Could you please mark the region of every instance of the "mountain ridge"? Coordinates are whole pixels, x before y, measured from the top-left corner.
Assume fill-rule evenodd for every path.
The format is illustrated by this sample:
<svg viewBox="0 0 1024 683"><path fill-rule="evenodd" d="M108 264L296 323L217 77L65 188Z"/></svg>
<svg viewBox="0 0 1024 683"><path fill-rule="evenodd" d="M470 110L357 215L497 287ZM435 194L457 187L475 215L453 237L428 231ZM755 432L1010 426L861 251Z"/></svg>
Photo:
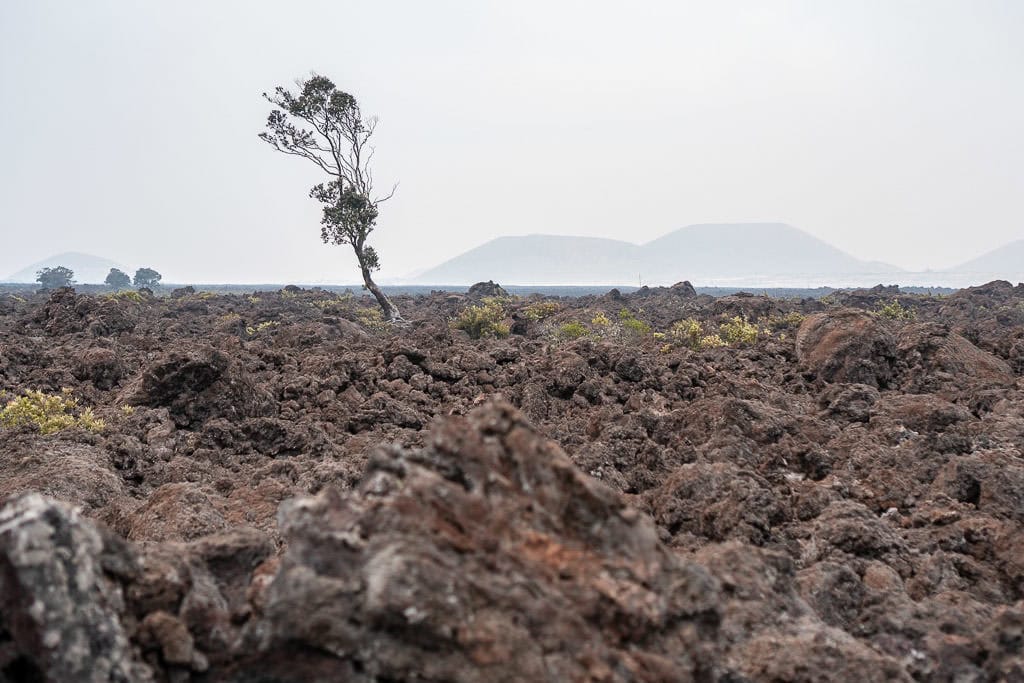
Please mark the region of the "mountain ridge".
<svg viewBox="0 0 1024 683"><path fill-rule="evenodd" d="M513 284L625 284L640 281L652 284L668 284L685 279L704 279L725 280L756 277L801 276L895 275L906 271L892 265L858 259L803 230L781 223L707 223L685 226L643 244L603 238L537 234L498 237L424 271L412 280L426 284L463 284L490 279Z"/></svg>

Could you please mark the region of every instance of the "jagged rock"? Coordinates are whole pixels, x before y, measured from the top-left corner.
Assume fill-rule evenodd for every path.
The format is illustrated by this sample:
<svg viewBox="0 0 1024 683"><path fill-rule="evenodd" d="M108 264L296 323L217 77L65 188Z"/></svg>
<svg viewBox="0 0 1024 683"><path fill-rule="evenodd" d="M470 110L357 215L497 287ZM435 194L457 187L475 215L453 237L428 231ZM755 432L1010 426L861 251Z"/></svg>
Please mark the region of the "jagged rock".
<svg viewBox="0 0 1024 683"><path fill-rule="evenodd" d="M508 292L498 284L491 281L481 282L476 283L469 288L467 295L471 298L498 297L508 297Z"/></svg>
<svg viewBox="0 0 1024 683"><path fill-rule="evenodd" d="M874 317L863 311L848 309L835 312L814 314L806 319L797 332L796 343L798 359L818 378L826 382L858 383L878 388L888 386L893 376L893 365L896 355L896 344L892 335L882 327Z"/></svg>
<svg viewBox="0 0 1024 683"><path fill-rule="evenodd" d="M79 357L74 373L76 378L82 381L91 381L96 388L102 390L108 390L114 387L124 375L123 365L113 349L105 348L90 348Z"/></svg>
<svg viewBox="0 0 1024 683"><path fill-rule="evenodd" d="M330 489L316 497L294 500L281 509L281 525L289 549L267 595L264 618L249 631L261 652L243 671L261 671L277 680L446 680L451 681L700 680L714 671L714 640L718 615L716 582L699 567L682 562L660 545L653 524L610 489L576 470L559 448L543 438L510 406L498 403L477 410L467 419L452 419L437 429L427 448L416 453L394 449L377 453L356 493L344 497ZM297 667L292 664L300 653L315 653Z"/></svg>
<svg viewBox="0 0 1024 683"><path fill-rule="evenodd" d="M266 416L273 413L272 398L243 373L234 367L226 353L207 346L199 346L191 350L174 350L147 368L135 382L125 390L124 399L128 404L155 407L167 407L178 426L187 426L204 421L212 416L238 418Z"/></svg>
<svg viewBox="0 0 1024 683"><path fill-rule="evenodd" d="M152 671L137 659L118 615L124 608L120 586L107 575L108 567L118 559L103 557L109 551L100 532L69 506L33 493L9 500L0 511L0 630L12 641L0 663L5 680L83 681L93 683L151 681ZM121 558L123 566L131 563L130 558Z"/></svg>

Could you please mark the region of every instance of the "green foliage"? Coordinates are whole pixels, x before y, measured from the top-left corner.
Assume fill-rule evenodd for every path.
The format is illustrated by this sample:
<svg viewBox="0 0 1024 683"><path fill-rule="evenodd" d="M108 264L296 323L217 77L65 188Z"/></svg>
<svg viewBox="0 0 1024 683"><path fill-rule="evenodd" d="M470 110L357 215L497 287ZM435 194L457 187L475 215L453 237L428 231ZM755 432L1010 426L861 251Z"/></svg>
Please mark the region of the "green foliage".
<svg viewBox="0 0 1024 683"><path fill-rule="evenodd" d="M488 297L483 299L480 305L469 305L450 323L453 328L466 331L472 339L479 339L485 337L495 337L502 338L508 336L510 331L509 326L503 321L506 317L504 303L499 297Z"/></svg>
<svg viewBox="0 0 1024 683"><path fill-rule="evenodd" d="M352 246L365 286L374 294L389 320L400 319L397 308L373 282L372 273L380 268L379 254L366 241L375 228L380 204L390 198L394 191L381 198L373 193L373 175L369 165L374 150L369 141L376 127L376 119L364 119L357 101L352 95L338 89L330 79L318 74L298 82L297 93L278 86L272 94L264 93L264 98L278 107L267 116L266 130L258 136L280 152L305 159L318 167L330 179L312 187L309 196L322 204L321 236L323 243Z"/></svg>
<svg viewBox="0 0 1024 683"><path fill-rule="evenodd" d="M728 345L751 344L755 342L758 336L758 330L757 326L748 322L742 316L736 316L719 326L719 336Z"/></svg>
<svg viewBox="0 0 1024 683"><path fill-rule="evenodd" d="M90 408L80 409L77 400L72 397L70 390L64 389L61 394L51 395L38 391L28 390L21 396L8 402L0 412L0 428L15 428L26 425L33 425L44 435L67 429L78 427L93 432L101 432L105 426L104 422L95 416Z"/></svg>
<svg viewBox="0 0 1024 683"><path fill-rule="evenodd" d="M698 349L705 350L727 346L727 342L718 335L708 335L701 338L697 346Z"/></svg>
<svg viewBox="0 0 1024 683"><path fill-rule="evenodd" d="M135 288L146 288L153 289L159 287L163 275L151 268L146 267L137 269L133 281Z"/></svg>
<svg viewBox="0 0 1024 683"><path fill-rule="evenodd" d="M125 290L103 295L102 298L106 300L116 300L129 301L140 304L144 302L144 298L139 292L132 290Z"/></svg>
<svg viewBox="0 0 1024 683"><path fill-rule="evenodd" d="M58 266L53 268L44 268L38 271L36 279L44 290L55 289L72 285L74 282L74 272L70 269L63 266Z"/></svg>
<svg viewBox="0 0 1024 683"><path fill-rule="evenodd" d="M560 339L567 340L572 340L580 338L588 334L588 330L586 326L579 321L571 321L562 325L558 328L557 335Z"/></svg>
<svg viewBox="0 0 1024 683"><path fill-rule="evenodd" d="M603 328L610 326L611 322L609 318L602 312L598 312L592 319L590 323L596 327Z"/></svg>
<svg viewBox="0 0 1024 683"><path fill-rule="evenodd" d="M560 304L556 302L540 301L527 306L524 312L525 317L530 321L537 322L546 318L558 312L562 308Z"/></svg>
<svg viewBox="0 0 1024 683"><path fill-rule="evenodd" d="M111 268L105 279L104 284L115 289L120 289L128 287L131 285L132 281L130 276L119 269L115 268Z"/></svg>
<svg viewBox="0 0 1024 683"><path fill-rule="evenodd" d="M380 309L376 308L360 308L355 313L357 320L366 328L375 332L383 332L388 326Z"/></svg>
<svg viewBox="0 0 1024 683"><path fill-rule="evenodd" d="M701 339L705 336L701 324L696 320L692 318L688 318L684 320L676 321L671 327L668 334L675 343L695 349L700 347Z"/></svg>
<svg viewBox="0 0 1024 683"><path fill-rule="evenodd" d="M878 307L875 311L875 314L881 317L897 321L908 321L916 318L916 313L911 309L903 307L899 301L895 298L889 303L880 303Z"/></svg>
<svg viewBox="0 0 1024 683"><path fill-rule="evenodd" d="M773 331L784 329L794 329L799 327L805 319L804 315L797 311L792 311L781 316L777 316L773 315L764 321L769 329Z"/></svg>
<svg viewBox="0 0 1024 683"><path fill-rule="evenodd" d="M651 326L647 323L635 317L633 313L624 307L619 313L620 322L624 330L637 336L644 336L651 333Z"/></svg>
<svg viewBox="0 0 1024 683"><path fill-rule="evenodd" d="M275 321L264 321L252 326L247 326L245 330L249 336L253 336L267 329L275 327L279 325L279 322Z"/></svg>

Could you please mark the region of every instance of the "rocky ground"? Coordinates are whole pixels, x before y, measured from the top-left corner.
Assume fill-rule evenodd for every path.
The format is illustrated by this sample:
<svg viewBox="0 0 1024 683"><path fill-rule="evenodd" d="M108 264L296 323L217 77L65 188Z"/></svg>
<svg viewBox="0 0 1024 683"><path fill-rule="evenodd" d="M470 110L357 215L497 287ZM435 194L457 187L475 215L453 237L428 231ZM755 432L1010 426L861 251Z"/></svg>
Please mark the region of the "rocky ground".
<svg viewBox="0 0 1024 683"><path fill-rule="evenodd" d="M0 675L3 681L949 681L1024 681L1024 286L998 282L943 297L907 295L886 287L802 301L750 296L698 297L688 285L552 302L518 298L501 302L509 337L474 340L448 323L491 289L397 300L408 325L382 326L367 299L294 288L245 296L177 291L168 297L81 295L72 291L0 296L0 388L10 402L32 389L77 400L74 415L89 407L103 429L67 428L43 435L33 424L0 429ZM672 331L673 322L694 318L707 333L737 316L757 325L758 338L702 350Z"/></svg>

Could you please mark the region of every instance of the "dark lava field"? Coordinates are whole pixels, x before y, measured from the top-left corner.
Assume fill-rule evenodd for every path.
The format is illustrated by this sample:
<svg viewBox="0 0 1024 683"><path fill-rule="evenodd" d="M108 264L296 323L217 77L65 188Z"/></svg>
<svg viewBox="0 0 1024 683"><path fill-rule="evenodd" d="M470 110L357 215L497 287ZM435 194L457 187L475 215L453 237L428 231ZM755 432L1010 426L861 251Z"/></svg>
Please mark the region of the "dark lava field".
<svg viewBox="0 0 1024 683"><path fill-rule="evenodd" d="M50 292L0 295L0 681L460 682L1023 681L1024 666L1024 285L995 282L945 296L908 295L891 288L836 293L822 300L699 295L688 285L568 299L502 297L497 287L396 299L406 323L383 325L369 298L294 288L243 295L176 290L169 295ZM492 315L478 340L451 324L471 313Z"/></svg>

